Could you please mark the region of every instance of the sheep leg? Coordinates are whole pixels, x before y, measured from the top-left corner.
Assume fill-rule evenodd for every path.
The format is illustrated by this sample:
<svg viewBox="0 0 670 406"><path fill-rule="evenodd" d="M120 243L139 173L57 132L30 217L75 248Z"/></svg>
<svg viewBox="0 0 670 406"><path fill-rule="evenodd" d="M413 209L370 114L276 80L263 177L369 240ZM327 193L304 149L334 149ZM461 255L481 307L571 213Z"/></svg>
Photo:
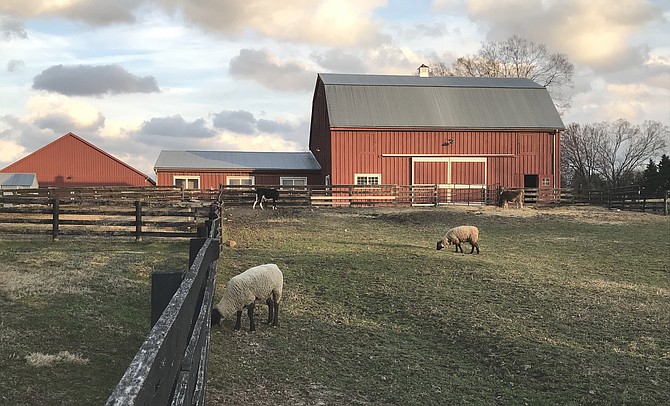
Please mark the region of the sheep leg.
<svg viewBox="0 0 670 406"><path fill-rule="evenodd" d="M236 321L236 323L234 329L236 331L240 329L241 327L241 319L242 311L237 311L236 316L237 316Z"/></svg>
<svg viewBox="0 0 670 406"><path fill-rule="evenodd" d="M250 327L250 332L254 332L255 331L254 314L254 303L252 303L247 306L247 311L249 319Z"/></svg>
<svg viewBox="0 0 670 406"><path fill-rule="evenodd" d="M274 316L272 326L278 326L279 324L278 319L279 303L275 301L273 302L274 310Z"/></svg>
<svg viewBox="0 0 670 406"><path fill-rule="evenodd" d="M470 254L472 254L476 248L477 251L477 255L478 254L480 253L478 243L471 243L471 247L472 247Z"/></svg>
<svg viewBox="0 0 670 406"><path fill-rule="evenodd" d="M273 300L269 298L266 301L266 302L268 306L268 319L267 324L271 324L273 320L273 310L274 312Z"/></svg>
<svg viewBox="0 0 670 406"><path fill-rule="evenodd" d="M456 253L458 253L460 249L460 254L461 253L463 253L463 250L460 243L459 244L455 244L456 248Z"/></svg>

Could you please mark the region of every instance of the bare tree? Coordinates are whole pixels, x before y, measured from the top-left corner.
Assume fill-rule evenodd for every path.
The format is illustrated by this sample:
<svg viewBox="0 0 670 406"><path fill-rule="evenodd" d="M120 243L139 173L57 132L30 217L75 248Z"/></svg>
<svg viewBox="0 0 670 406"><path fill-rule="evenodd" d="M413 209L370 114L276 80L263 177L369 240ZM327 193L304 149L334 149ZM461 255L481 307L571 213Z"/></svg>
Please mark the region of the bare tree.
<svg viewBox="0 0 670 406"><path fill-rule="evenodd" d="M668 127L656 121L646 121L640 126L635 126L626 120L620 119L612 123L601 123L605 132L603 139L597 144L598 172L611 187L622 186L621 181L624 176L638 170L643 164L666 146L666 139L668 135Z"/></svg>
<svg viewBox="0 0 670 406"><path fill-rule="evenodd" d="M641 126L633 125L623 118L613 122L606 122L582 125L571 123L561 135L561 163L566 175L571 177L572 186L576 188L596 188L603 184L612 187L624 186L626 179L631 180L645 163L667 146L666 139L669 133L668 127L656 121L646 121Z"/></svg>
<svg viewBox="0 0 670 406"><path fill-rule="evenodd" d="M563 176L570 179L570 183L574 188L581 189L590 189L599 188L602 182L597 169L598 159L597 153L598 147L604 137L603 124L590 124L582 125L575 123L571 123L561 135L561 164Z"/></svg>
<svg viewBox="0 0 670 406"><path fill-rule="evenodd" d="M570 107L571 99L569 92L572 87L574 65L568 61L567 55L560 53L550 53L544 44L537 44L514 35L503 42L484 43L476 55L458 58L451 67L442 62L432 62L431 73L435 76L509 77L521 77L530 79L547 88L559 111L563 112Z"/></svg>

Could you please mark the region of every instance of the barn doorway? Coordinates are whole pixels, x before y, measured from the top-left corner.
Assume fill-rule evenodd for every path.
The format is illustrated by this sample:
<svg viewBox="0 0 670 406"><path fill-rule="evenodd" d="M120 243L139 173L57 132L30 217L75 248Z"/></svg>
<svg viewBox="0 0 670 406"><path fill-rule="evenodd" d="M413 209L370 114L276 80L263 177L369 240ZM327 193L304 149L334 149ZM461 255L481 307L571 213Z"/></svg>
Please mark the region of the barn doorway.
<svg viewBox="0 0 670 406"><path fill-rule="evenodd" d="M413 205L429 205L462 203L475 204L484 202L487 178L487 157L412 157L411 163L412 167L411 178L411 184L413 188Z"/></svg>
<svg viewBox="0 0 670 406"><path fill-rule="evenodd" d="M524 177L524 188L538 188L539 186L539 175L525 174Z"/></svg>

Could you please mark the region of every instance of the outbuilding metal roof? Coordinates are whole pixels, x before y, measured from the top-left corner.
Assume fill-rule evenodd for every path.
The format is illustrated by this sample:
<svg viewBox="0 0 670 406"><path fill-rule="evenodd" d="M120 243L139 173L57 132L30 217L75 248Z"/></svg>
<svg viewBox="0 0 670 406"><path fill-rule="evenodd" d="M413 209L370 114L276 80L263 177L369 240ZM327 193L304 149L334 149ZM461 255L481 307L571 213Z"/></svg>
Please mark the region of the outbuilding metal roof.
<svg viewBox="0 0 670 406"><path fill-rule="evenodd" d="M564 125L546 88L526 78L441 77L335 74L318 74L325 88L329 119L331 127L428 128L481 129L564 129Z"/></svg>
<svg viewBox="0 0 670 406"><path fill-rule="evenodd" d="M214 169L271 170L292 170L319 171L321 167L311 152L256 152L234 151L178 151L162 150L154 167L156 170L163 169L201 169L205 170Z"/></svg>
<svg viewBox="0 0 670 406"><path fill-rule="evenodd" d="M16 188L20 187L25 188L37 188L38 186L37 178L35 173L0 173L0 188Z"/></svg>

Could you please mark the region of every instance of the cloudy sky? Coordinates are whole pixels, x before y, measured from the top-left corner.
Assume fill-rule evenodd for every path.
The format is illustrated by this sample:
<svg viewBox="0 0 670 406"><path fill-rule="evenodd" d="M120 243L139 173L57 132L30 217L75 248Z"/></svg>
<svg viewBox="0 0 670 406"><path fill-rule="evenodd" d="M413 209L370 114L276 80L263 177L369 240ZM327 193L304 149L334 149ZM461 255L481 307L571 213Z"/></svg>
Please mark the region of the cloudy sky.
<svg viewBox="0 0 670 406"><path fill-rule="evenodd" d="M648 119L670 124L670 2L663 0L336 0L0 0L0 169L71 131L150 176L161 149L293 151L307 151L312 98L317 72L413 75L421 63L442 62L450 65L457 57L475 54L484 42L503 41L513 35L546 45L550 52L564 52L575 66L572 108L563 114L564 123L587 123L624 118L637 125Z"/></svg>

